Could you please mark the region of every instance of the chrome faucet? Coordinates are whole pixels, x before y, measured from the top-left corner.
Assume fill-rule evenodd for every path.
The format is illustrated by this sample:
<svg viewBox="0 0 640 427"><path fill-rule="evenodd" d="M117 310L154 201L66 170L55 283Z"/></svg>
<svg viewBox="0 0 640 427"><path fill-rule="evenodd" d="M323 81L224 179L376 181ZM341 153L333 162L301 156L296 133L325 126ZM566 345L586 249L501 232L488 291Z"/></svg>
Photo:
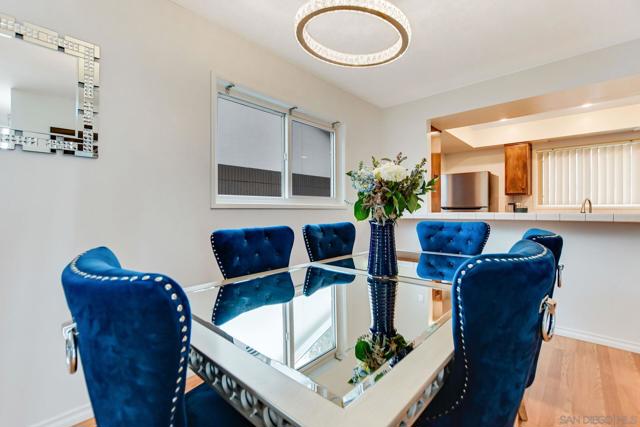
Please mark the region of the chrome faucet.
<svg viewBox="0 0 640 427"><path fill-rule="evenodd" d="M589 198L585 198L582 204L581 208L580 213L587 213L586 207L588 201L588 213L592 213L592 203L590 199Z"/></svg>

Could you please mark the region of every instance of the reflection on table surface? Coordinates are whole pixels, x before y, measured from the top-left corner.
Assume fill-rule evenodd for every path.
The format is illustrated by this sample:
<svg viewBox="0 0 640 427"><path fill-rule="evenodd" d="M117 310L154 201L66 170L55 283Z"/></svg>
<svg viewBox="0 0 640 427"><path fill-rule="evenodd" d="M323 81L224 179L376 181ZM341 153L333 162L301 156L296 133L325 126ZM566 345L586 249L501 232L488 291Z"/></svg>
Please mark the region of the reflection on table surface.
<svg viewBox="0 0 640 427"><path fill-rule="evenodd" d="M458 266L467 258L445 254L411 253L399 253L400 274L397 281L377 281L363 273L363 264L366 271L367 254L321 263L312 263L254 277L226 281L224 285L213 285L188 292L194 319L256 357L340 406L346 406L373 385L415 347L423 344L435 330L451 316L450 290L433 288L430 284L450 282ZM398 333L407 344L406 350L379 365L369 365L356 358L355 345L361 337L391 337ZM349 382L354 376L359 371L355 385Z"/></svg>
<svg viewBox="0 0 640 427"><path fill-rule="evenodd" d="M418 252L398 251L398 278L413 279L433 281L441 283L450 283L456 270L466 260L471 257L463 255L429 252ZM360 253L348 258L329 261L325 262L326 265L334 267L343 267L346 260L352 263L354 269L359 271L366 272L368 265L368 253Z"/></svg>

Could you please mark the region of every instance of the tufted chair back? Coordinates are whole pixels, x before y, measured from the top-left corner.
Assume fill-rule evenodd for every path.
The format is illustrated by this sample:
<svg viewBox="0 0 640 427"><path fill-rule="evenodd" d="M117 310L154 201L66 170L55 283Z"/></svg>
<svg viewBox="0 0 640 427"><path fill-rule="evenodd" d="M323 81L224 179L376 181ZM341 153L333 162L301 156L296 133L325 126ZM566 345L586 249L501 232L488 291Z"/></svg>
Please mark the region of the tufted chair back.
<svg viewBox="0 0 640 427"><path fill-rule="evenodd" d="M317 261L352 254L356 232L354 225L348 222L340 222L342 223L305 225L303 228L303 234L308 254L311 261Z"/></svg>
<svg viewBox="0 0 640 427"><path fill-rule="evenodd" d="M563 238L559 235L553 232L546 230L533 228L526 231L522 238L524 239L531 240L541 244L549 249L554 255L556 267L558 267L563 247Z"/></svg>
<svg viewBox="0 0 640 427"><path fill-rule="evenodd" d="M446 255L421 253L419 258L416 272L418 276L425 279L450 282L452 279L459 266L469 259L465 257Z"/></svg>
<svg viewBox="0 0 640 427"><path fill-rule="evenodd" d="M490 231L489 224L482 222L459 222L437 221L423 221L418 223L416 228L421 247L423 251L470 255L477 255L481 253L488 239Z"/></svg>
<svg viewBox="0 0 640 427"><path fill-rule="evenodd" d="M272 227L216 230L211 235L211 243L214 255L224 278L227 279L276 269L288 267L294 239L294 232L288 226L274 226Z"/></svg>
<svg viewBox="0 0 640 427"><path fill-rule="evenodd" d="M549 249L554 255L555 263L557 274L557 282L560 283L560 267L559 263L562 252L563 244L563 238L559 235L550 231L539 229L529 229L524 234L523 239L534 241L541 244ZM537 363L542 343L542 338L539 337L536 354L531 370L527 386L528 387L534 383L537 367ZM551 297L553 295L555 287L553 285L549 293Z"/></svg>
<svg viewBox="0 0 640 427"><path fill-rule="evenodd" d="M71 262L62 273L62 282L66 299L76 325L78 346L81 357L85 379L97 424L102 427L141 426L167 426L184 427L186 423L184 390L191 322L190 306L182 288L171 279L163 275L124 270L109 248L99 247L82 254Z"/></svg>
<svg viewBox="0 0 640 427"><path fill-rule="evenodd" d="M327 269L310 266L307 269L303 290L303 294L306 296L310 296L319 290L331 286L351 284L356 279L356 275L334 271ZM331 264L345 268L356 269L352 258L340 260Z"/></svg>
<svg viewBox="0 0 640 427"><path fill-rule="evenodd" d="M212 321L214 325L222 325L242 314L266 305L281 304L291 301L295 295L295 288L292 281L291 275L287 272L273 274L242 282L224 285L219 291L214 306L212 317Z"/></svg>
<svg viewBox="0 0 640 427"><path fill-rule="evenodd" d="M554 259L552 253L545 247L529 240L521 240L514 245L508 254L483 255L472 258L460 266L454 277L452 291L453 310L452 323L454 339L454 358L450 368L450 373L441 390L414 425L418 426L436 426L475 427L479 426L512 427L523 395L540 331L539 310L542 301L548 294L554 280Z"/></svg>

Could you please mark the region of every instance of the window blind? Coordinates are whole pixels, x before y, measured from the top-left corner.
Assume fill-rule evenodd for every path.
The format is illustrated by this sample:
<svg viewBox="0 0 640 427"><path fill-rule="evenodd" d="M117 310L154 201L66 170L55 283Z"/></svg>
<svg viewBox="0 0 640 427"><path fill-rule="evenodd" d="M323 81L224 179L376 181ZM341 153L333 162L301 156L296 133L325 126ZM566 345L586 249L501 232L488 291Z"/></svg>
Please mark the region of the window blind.
<svg viewBox="0 0 640 427"><path fill-rule="evenodd" d="M622 206L629 205L640 205L640 140L625 142L537 151L541 190L541 205L570 206L580 205L585 198L590 198L594 205Z"/></svg>

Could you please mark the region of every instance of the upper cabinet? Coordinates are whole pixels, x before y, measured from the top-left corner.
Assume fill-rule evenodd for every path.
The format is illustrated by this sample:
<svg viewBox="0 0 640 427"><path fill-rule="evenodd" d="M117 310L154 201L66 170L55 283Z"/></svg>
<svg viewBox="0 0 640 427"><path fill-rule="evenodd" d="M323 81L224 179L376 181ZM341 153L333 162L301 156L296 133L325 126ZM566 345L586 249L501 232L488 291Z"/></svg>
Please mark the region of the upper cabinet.
<svg viewBox="0 0 640 427"><path fill-rule="evenodd" d="M532 148L530 143L516 143L504 146L505 162L505 195L531 195Z"/></svg>

